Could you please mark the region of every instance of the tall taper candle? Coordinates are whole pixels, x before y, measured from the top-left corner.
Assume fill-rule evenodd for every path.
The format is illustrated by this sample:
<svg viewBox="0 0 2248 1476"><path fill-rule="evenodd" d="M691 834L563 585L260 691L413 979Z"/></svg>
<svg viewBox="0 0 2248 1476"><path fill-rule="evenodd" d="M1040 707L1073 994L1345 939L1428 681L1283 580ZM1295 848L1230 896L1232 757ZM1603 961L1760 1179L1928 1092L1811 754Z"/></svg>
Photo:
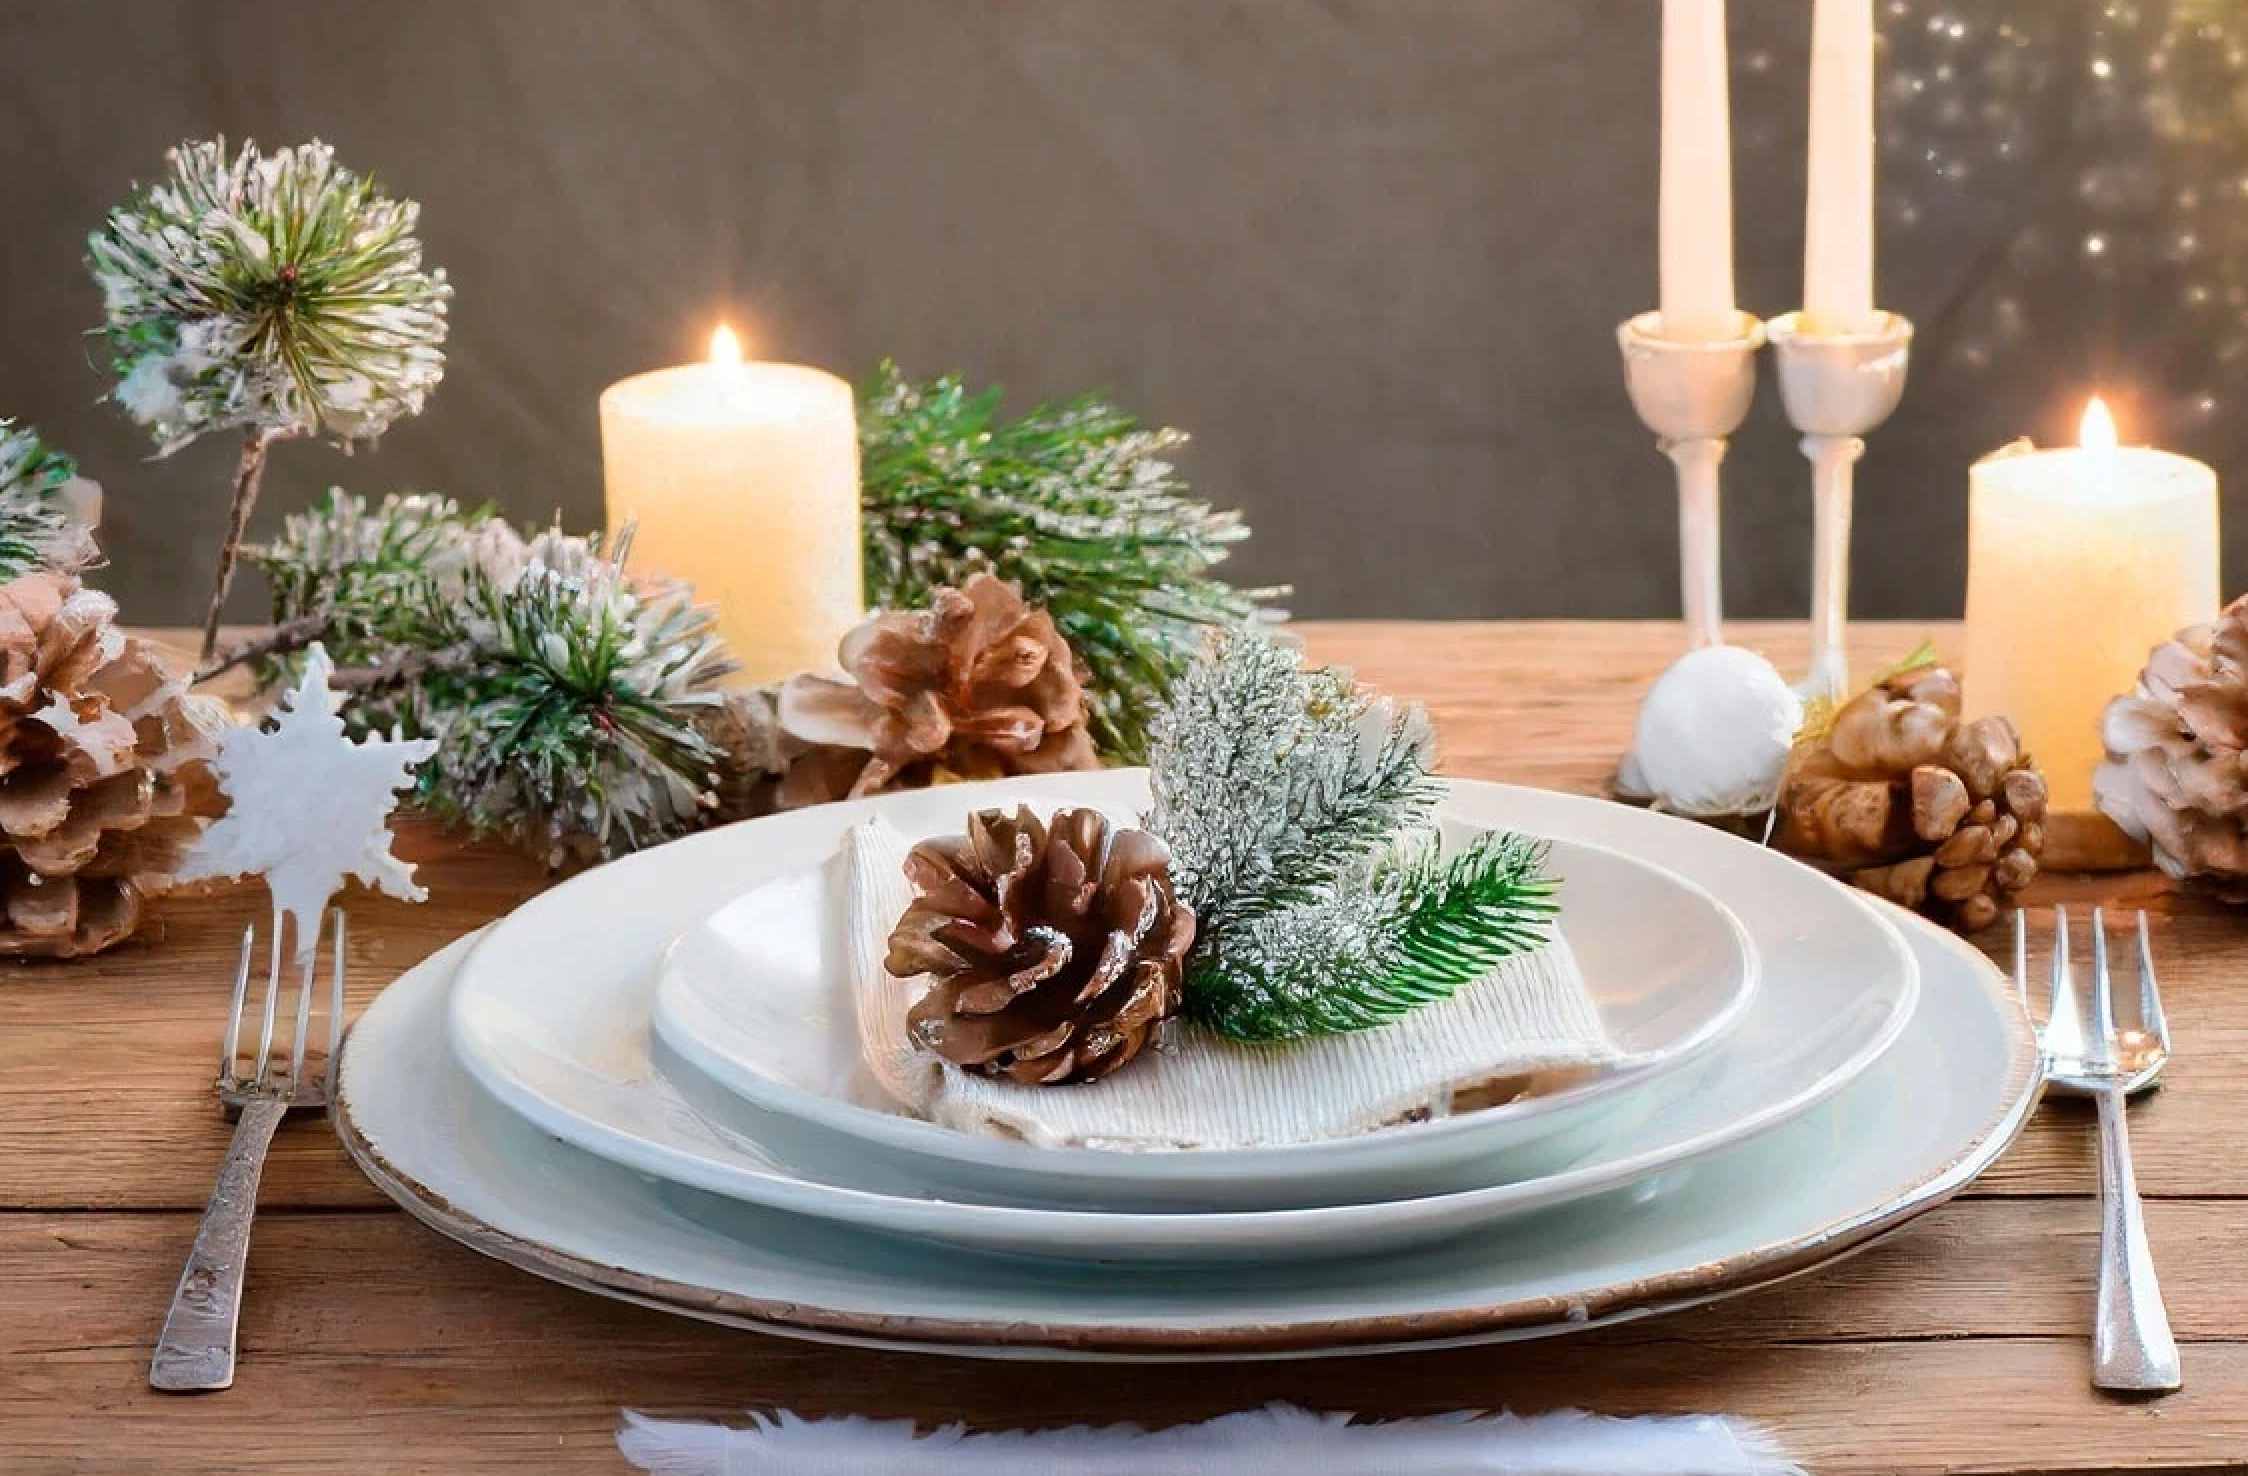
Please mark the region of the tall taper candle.
<svg viewBox="0 0 2248 1476"><path fill-rule="evenodd" d="M1664 338L1699 341L1735 338L1740 330L1734 295L1727 55L1724 0L1663 0L1659 226L1661 334Z"/></svg>
<svg viewBox="0 0 2248 1476"><path fill-rule="evenodd" d="M712 341L712 361L638 375L610 386L599 399L610 532L636 525L628 567L688 580L699 601L716 607L718 632L742 666L734 681L754 685L836 665L838 640L862 617L862 586L854 396L848 383L819 369L780 363L744 363L732 334L721 328Z"/></svg>
<svg viewBox="0 0 2248 1476"><path fill-rule="evenodd" d="M1874 194L1874 28L1872 0L1815 0L1810 91L1808 178L1806 209L1804 313L1806 331L1817 335L1867 332L1873 316Z"/></svg>

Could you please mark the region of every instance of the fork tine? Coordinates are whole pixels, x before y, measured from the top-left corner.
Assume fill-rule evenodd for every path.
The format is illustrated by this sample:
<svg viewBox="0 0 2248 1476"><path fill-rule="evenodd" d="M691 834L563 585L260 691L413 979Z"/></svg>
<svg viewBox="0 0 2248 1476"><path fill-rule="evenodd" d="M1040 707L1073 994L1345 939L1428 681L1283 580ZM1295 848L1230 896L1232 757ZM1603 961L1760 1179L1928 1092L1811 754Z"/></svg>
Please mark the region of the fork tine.
<svg viewBox="0 0 2248 1476"><path fill-rule="evenodd" d="M346 958L346 916L342 908L336 907L330 913L333 935L333 954L328 1027L328 1054L325 1066L326 1088L331 1101L335 1099L345 1004Z"/></svg>
<svg viewBox="0 0 2248 1476"><path fill-rule="evenodd" d="M301 1086L311 1026L311 1009L317 966L317 956L323 919L316 919L312 936L309 943L300 947L301 978L298 990L287 1084L289 1092L293 1093Z"/></svg>
<svg viewBox="0 0 2248 1476"><path fill-rule="evenodd" d="M2050 994L2045 1037L2048 1049L2058 1056L2077 1053L2082 1048L2083 1026L2074 983L2071 957L2069 920L2065 907L2056 906Z"/></svg>
<svg viewBox="0 0 2248 1476"><path fill-rule="evenodd" d="M2140 995L2141 1028L2153 1036L2166 1054L2170 1048L2170 1039L2159 995L2147 914L2142 910L2138 914L2137 927L2141 988Z"/></svg>
<svg viewBox="0 0 2248 1476"><path fill-rule="evenodd" d="M2031 1019L2028 978L2027 914L2024 909L2017 907L2014 912L2014 957L2013 980L2025 1019Z"/></svg>
<svg viewBox="0 0 2248 1476"><path fill-rule="evenodd" d="M228 1023L224 1039L220 1081L234 1081L256 929L253 922L245 926L231 996Z"/></svg>
<svg viewBox="0 0 2248 1476"><path fill-rule="evenodd" d="M2094 971L2092 988L2090 1032L2086 1045L2086 1059L2096 1068L2111 1066L2114 1062L2116 1045L2111 978L2103 909L2094 908L2092 920Z"/></svg>
<svg viewBox="0 0 2248 1476"><path fill-rule="evenodd" d="M283 973L283 934L286 924L285 915L276 911L269 952L269 966L263 1002L260 1036L254 1070L250 1079L258 1086L265 1086L270 1074L269 1060L275 1033L279 989Z"/></svg>

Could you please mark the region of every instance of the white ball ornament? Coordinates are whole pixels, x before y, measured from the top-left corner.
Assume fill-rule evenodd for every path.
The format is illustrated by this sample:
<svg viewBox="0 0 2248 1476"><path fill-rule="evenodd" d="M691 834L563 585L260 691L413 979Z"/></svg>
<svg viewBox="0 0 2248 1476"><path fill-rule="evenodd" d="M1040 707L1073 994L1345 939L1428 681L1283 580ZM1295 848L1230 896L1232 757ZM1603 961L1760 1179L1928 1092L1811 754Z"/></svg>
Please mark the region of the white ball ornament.
<svg viewBox="0 0 2248 1476"><path fill-rule="evenodd" d="M1745 648L1722 645L1693 650L1671 666L1648 691L1638 715L1631 774L1660 807L1684 815L1699 817L1738 816L1769 809L1775 800L1786 760L1805 713L1801 697L1763 656Z"/></svg>

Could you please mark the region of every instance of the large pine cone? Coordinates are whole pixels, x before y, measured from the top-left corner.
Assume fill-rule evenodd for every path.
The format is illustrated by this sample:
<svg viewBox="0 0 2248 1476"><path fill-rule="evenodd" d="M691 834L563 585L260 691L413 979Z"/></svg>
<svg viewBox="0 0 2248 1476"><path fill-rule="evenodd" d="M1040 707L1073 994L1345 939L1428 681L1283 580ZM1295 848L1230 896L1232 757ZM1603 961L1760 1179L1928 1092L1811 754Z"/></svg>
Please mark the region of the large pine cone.
<svg viewBox="0 0 2248 1476"><path fill-rule="evenodd" d="M41 572L0 585L0 957L70 957L96 952L128 937L139 924L143 897L165 886L188 848L225 805L208 764L228 716L214 699L192 696L151 646L114 628L115 602L68 576Z"/></svg>
<svg viewBox="0 0 2248 1476"><path fill-rule="evenodd" d="M783 740L794 747L777 801L783 809L927 784L939 778L979 779L1094 768L1098 761L1087 725L1086 699L1069 649L1048 614L1027 605L1014 585L981 573L960 589L940 588L927 611L875 614L845 637L838 652L849 682L806 673L791 679L780 691L778 718Z"/></svg>
<svg viewBox="0 0 2248 1476"><path fill-rule="evenodd" d="M2199 881L2233 898L2248 897L2248 597L2231 604L2214 623L2190 628L2153 650L2133 694L2115 699L2104 713L2102 732L2108 756L2095 775L2095 799L2100 809L2131 835L2148 845L2158 866L2174 879Z"/></svg>
<svg viewBox="0 0 2248 1476"><path fill-rule="evenodd" d="M1959 687L1951 674L1939 667L1897 674L1841 707L1824 741L1803 746L1792 756L1779 794L1776 842L1782 849L1845 874L1855 884L1966 932L1976 931L1997 920L2000 900L2030 883L2044 844L2047 785L2022 750L2013 726L2002 717L1960 722Z"/></svg>
<svg viewBox="0 0 2248 1476"><path fill-rule="evenodd" d="M1131 1060L1181 1004L1183 960L1194 938L1195 917L1173 892L1166 845L1147 830L1112 828L1102 813L1086 809L1059 811L1048 827L1024 807L1012 817L994 809L971 816L966 835L925 841L912 848L904 868L918 895L890 935L886 966L895 977L932 976L931 986L909 1011L908 1028L916 1042L965 1069L1031 1086L1097 1080Z"/></svg>

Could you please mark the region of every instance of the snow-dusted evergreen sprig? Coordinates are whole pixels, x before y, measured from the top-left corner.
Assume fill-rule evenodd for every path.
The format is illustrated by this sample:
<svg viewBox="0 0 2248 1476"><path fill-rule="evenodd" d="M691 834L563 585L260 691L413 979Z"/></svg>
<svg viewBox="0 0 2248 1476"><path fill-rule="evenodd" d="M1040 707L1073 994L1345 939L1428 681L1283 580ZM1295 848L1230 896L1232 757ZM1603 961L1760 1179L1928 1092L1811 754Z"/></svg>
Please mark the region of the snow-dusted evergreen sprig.
<svg viewBox="0 0 2248 1476"><path fill-rule="evenodd" d="M504 557L469 566L463 589L463 650L458 664L440 664L416 681L422 726L440 740L440 753L429 767L424 796L437 815L477 833L502 834L546 855L550 863L617 855L664 839L696 824L710 805L723 756L701 726L723 700L714 683L732 669L706 608L695 606L682 585L649 590L629 584L593 541L546 533L529 543L514 568Z"/></svg>
<svg viewBox="0 0 2248 1476"><path fill-rule="evenodd" d="M1212 573L1249 531L1237 512L1219 511L1192 497L1171 458L1188 439L1182 431L1147 427L1098 397L1033 408L1015 420L1001 417L999 390L970 392L957 375L916 383L885 362L861 391L862 520L867 597L872 605L895 609L924 607L939 586L963 587L975 573L988 571L1016 584L1030 603L1047 609L1087 673L1093 736L1111 759L1137 763L1147 750L1147 724L1173 678L1193 659L1207 629L1242 623L1284 590L1239 590Z"/></svg>
<svg viewBox="0 0 2248 1476"><path fill-rule="evenodd" d="M92 534L91 507L99 494L93 484L78 476L73 460L48 446L34 430L0 418L0 582L43 569L68 573L83 567L98 556Z"/></svg>
<svg viewBox="0 0 2248 1476"><path fill-rule="evenodd" d="M1306 667L1297 651L1265 634L1239 629L1214 635L1206 657L1185 669L1155 719L1150 764L1155 805L1150 824L1169 843L1178 894L1202 918L1238 899L1256 898L1265 906L1321 895L1343 876L1358 871L1401 830L1425 823L1441 792L1428 771L1432 738L1422 711L1390 704L1358 689L1344 670Z"/></svg>
<svg viewBox="0 0 2248 1476"><path fill-rule="evenodd" d="M331 147L316 141L264 155L250 142L234 152L223 139L184 144L168 152L166 176L116 209L87 241L89 263L106 305L106 332L119 382L112 398L170 453L209 431L240 428L276 435L322 435L346 442L373 438L401 415L415 413L443 375L449 289L443 271L423 268L415 202L389 199L368 179L337 165Z"/></svg>
<svg viewBox="0 0 2248 1476"><path fill-rule="evenodd" d="M87 241L88 264L104 298L107 337L118 382L110 398L155 437L159 455L169 455L209 431L238 430L244 438L201 651L207 661L273 440L321 435L346 446L376 437L400 416L418 412L442 376L450 289L442 269L425 269L417 230L419 206L382 195L372 180L336 165L332 149L317 141L264 154L249 142L234 152L220 139L179 145L167 154L167 174L114 210Z"/></svg>
<svg viewBox="0 0 2248 1476"><path fill-rule="evenodd" d="M498 519L427 494L393 495L376 504L336 488L321 505L288 521L279 540L248 552L274 588L276 626L293 646L317 637L344 651L358 695L345 715L357 731L391 729L439 738L441 754L422 770L420 800L441 819L477 833L507 835L555 862L620 854L700 823L724 757L706 731L723 698L716 684L732 667L704 609L684 586L628 580L597 540L548 531L527 539Z"/></svg>
<svg viewBox="0 0 2248 1476"><path fill-rule="evenodd" d="M1154 725L1149 826L1172 847L1174 880L1197 916L1196 942L1186 964L1185 1007L1188 1016L1238 1039L1267 1040L1369 1028L1441 998L1545 938L1557 905L1542 843L1496 832L1447 857L1429 821L1441 790L1429 773L1431 746L1425 715L1362 691L1340 670L1305 667L1298 653L1259 631L1239 630L1214 636L1204 656L1181 674Z"/></svg>

